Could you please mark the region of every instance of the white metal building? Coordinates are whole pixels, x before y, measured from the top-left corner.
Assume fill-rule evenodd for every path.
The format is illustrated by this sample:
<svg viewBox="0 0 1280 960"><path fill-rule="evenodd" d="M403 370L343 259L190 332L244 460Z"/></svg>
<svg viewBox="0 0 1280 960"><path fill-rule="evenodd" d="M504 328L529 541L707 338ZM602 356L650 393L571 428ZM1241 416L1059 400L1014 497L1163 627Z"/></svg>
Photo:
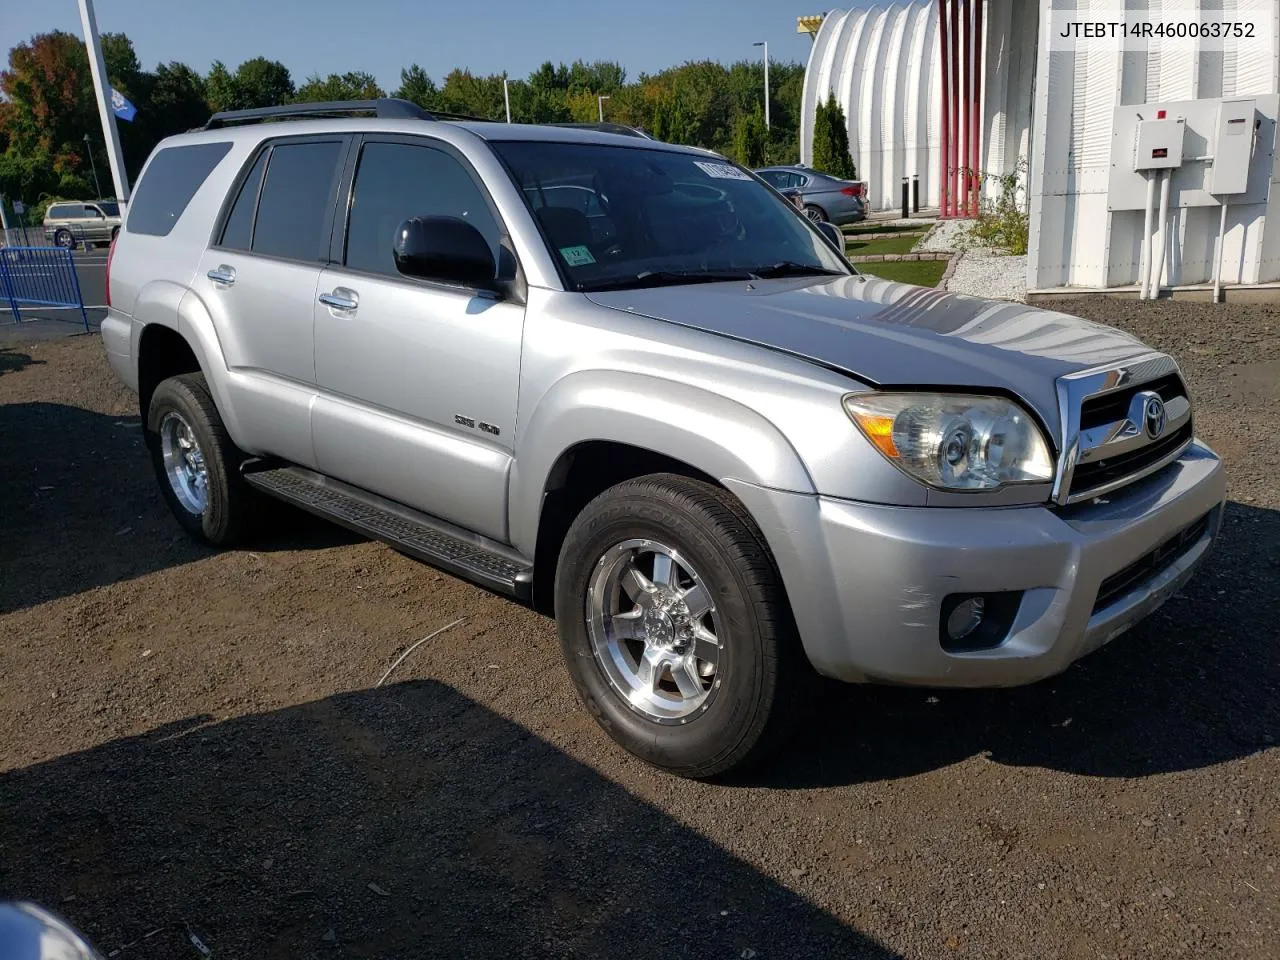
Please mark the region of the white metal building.
<svg viewBox="0 0 1280 960"><path fill-rule="evenodd" d="M875 210L897 207L902 176L919 175L924 206L947 205L946 185L959 169L977 165L984 174L1009 174L1023 164L1032 224L1027 284L1031 291L1135 289L1152 273L1150 289L1211 284L1220 246L1224 284L1255 285L1280 282L1280 163L1276 155L1276 121L1280 112L1280 0L917 0L829 12L815 37L805 79L801 125L801 162L811 160L815 106L832 91L845 111L852 153ZM1072 21L1169 24L1248 23L1249 38L1069 37ZM1177 134L1177 145L1154 147L1163 158L1138 157L1138 140L1163 129ZM977 39L972 79L958 78L969 33ZM975 139L954 112L968 99L978 121ZM1243 159L1232 167L1239 142L1225 137L1251 126ZM975 12L961 21L959 61L956 54L955 9ZM1160 197L1168 192L1162 231ZM958 134L966 140L958 155L954 141ZM1153 123L1162 109L1169 124Z"/></svg>

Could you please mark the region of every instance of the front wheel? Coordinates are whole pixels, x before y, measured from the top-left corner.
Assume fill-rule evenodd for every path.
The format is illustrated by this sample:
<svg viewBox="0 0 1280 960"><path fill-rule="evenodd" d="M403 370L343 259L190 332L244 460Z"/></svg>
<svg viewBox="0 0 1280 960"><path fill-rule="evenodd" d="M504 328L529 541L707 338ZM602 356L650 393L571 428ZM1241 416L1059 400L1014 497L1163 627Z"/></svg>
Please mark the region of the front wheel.
<svg viewBox="0 0 1280 960"><path fill-rule="evenodd" d="M784 706L806 669L776 567L759 530L740 503L722 489L681 476L660 474L622 483L595 498L574 521L562 547L556 578L556 612L560 639L571 676L587 707L615 741L640 758L680 775L700 778L718 775L763 755L777 740L786 720Z"/></svg>

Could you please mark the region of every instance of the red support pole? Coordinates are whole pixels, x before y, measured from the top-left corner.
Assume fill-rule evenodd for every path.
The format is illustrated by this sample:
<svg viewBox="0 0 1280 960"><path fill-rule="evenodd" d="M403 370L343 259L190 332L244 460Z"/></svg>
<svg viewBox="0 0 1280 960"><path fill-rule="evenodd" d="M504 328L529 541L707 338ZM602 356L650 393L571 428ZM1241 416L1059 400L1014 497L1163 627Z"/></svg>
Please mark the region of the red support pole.
<svg viewBox="0 0 1280 960"><path fill-rule="evenodd" d="M948 0L938 0L941 61L941 94L942 106L940 140L939 195L939 217L944 218L949 217L949 192L950 184L949 163L951 146L950 141L951 108L950 95L950 63L948 41L947 6Z"/></svg>
<svg viewBox="0 0 1280 960"><path fill-rule="evenodd" d="M951 136L949 162L949 187L951 210L950 216L959 216L958 197L959 175L959 123L961 110L959 80L959 59L960 55L959 40L959 0L949 0L950 8L950 37L951 65L950 76L952 109L951 114Z"/></svg>
<svg viewBox="0 0 1280 960"><path fill-rule="evenodd" d="M971 138L972 168L974 177L973 192L973 216L978 216L980 212L980 168L982 163L981 146L981 137L984 119L982 97L985 44L983 29L983 12L986 0L974 0L975 5L973 111Z"/></svg>
<svg viewBox="0 0 1280 960"><path fill-rule="evenodd" d="M963 100L961 139L961 177L960 198L961 216L970 216L970 185L972 174L970 166L971 156L972 74L972 61L973 47L972 14L970 0L959 0L964 34L962 65L962 102Z"/></svg>

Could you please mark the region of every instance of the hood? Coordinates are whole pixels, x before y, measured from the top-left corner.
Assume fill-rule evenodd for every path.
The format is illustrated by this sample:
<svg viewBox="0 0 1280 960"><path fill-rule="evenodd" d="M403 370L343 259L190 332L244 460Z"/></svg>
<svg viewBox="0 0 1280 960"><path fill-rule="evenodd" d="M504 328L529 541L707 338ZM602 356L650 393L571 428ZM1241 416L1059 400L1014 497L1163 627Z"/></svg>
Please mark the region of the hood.
<svg viewBox="0 0 1280 960"><path fill-rule="evenodd" d="M863 276L673 286L586 294L594 303L783 351L841 371L874 386L958 388L1012 393L1028 403L1059 440L1057 377L1151 352L1140 341L1118 330L1072 316L1019 304L984 300Z"/></svg>

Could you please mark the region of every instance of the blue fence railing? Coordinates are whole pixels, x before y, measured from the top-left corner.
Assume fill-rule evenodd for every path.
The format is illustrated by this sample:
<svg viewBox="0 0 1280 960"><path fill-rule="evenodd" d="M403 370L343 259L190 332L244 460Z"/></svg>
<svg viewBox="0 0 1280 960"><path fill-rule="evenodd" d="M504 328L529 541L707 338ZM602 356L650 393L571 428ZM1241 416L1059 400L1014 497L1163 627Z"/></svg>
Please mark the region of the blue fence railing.
<svg viewBox="0 0 1280 960"><path fill-rule="evenodd" d="M22 322L22 309L36 308L77 310L87 332L90 328L82 293L71 250L57 247L0 247L0 296L10 309L15 323Z"/></svg>

